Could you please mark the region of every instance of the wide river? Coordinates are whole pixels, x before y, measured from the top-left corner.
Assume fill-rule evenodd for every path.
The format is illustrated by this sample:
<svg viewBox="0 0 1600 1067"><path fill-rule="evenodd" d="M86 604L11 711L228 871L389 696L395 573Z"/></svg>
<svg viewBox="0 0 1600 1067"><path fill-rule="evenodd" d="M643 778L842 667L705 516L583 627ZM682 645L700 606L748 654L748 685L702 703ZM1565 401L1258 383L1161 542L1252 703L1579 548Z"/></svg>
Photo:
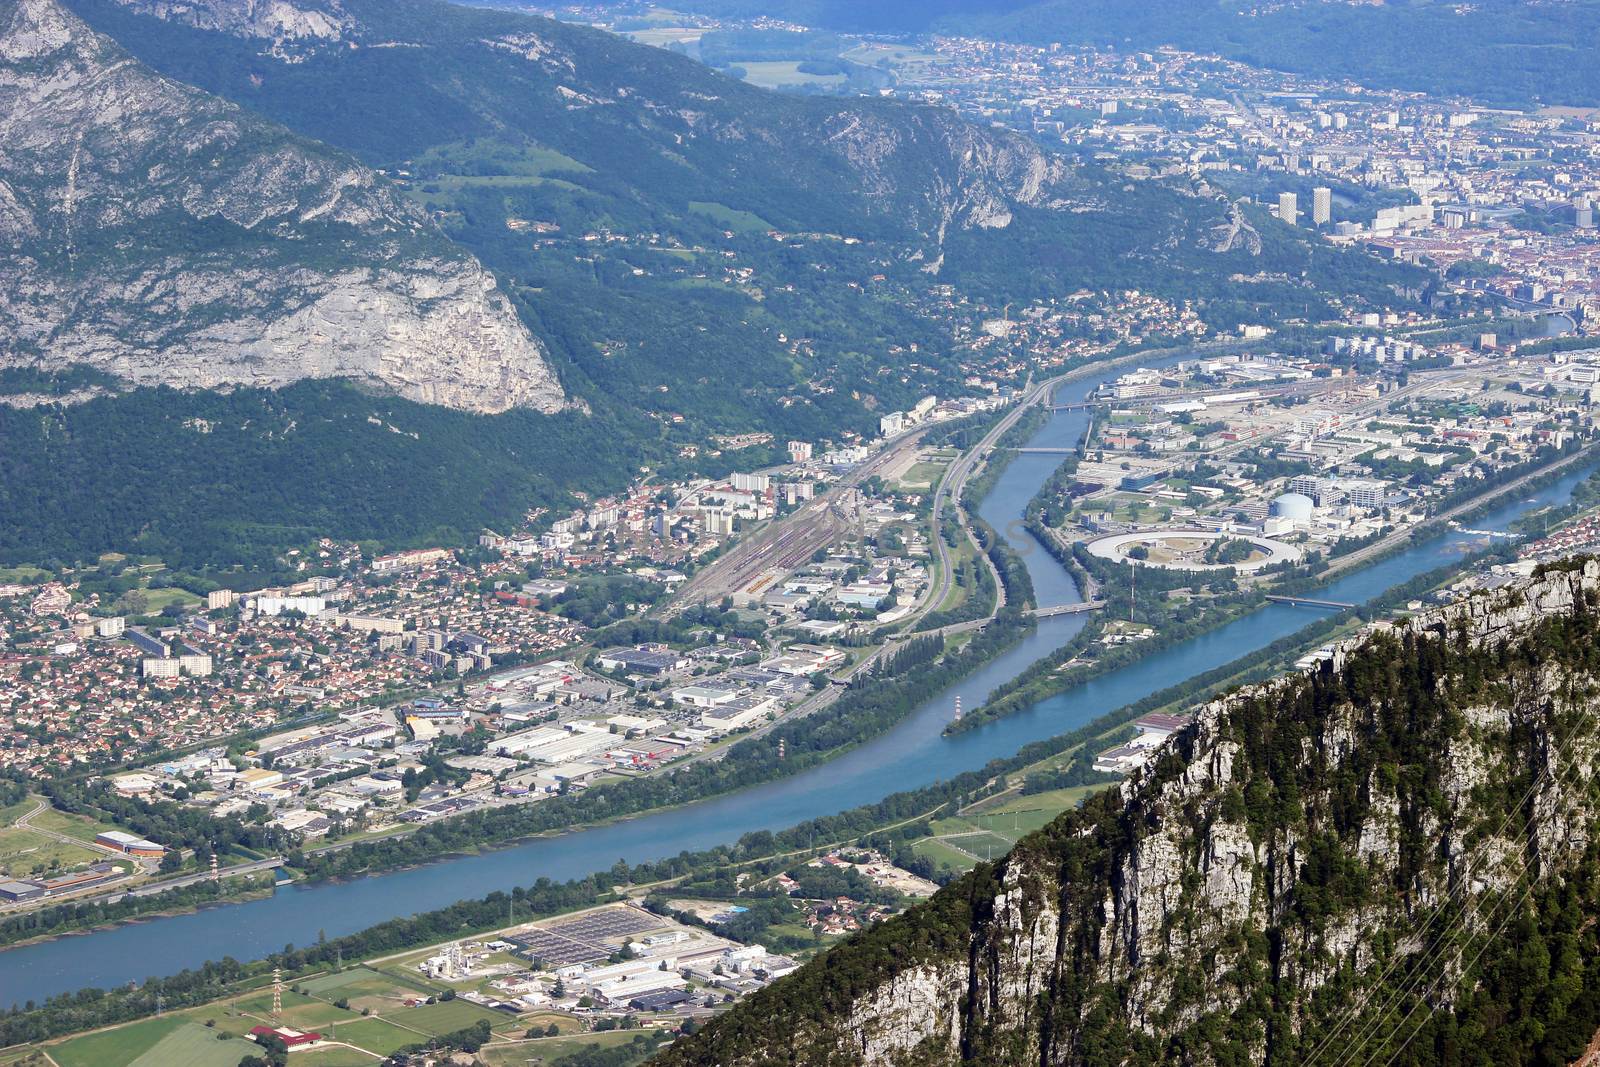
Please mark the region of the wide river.
<svg viewBox="0 0 1600 1067"><path fill-rule="evenodd" d="M612 866L619 858L638 863L730 842L751 831L781 829L972 770L1034 741L1075 729L1096 717L1285 637L1320 615L1316 610L1271 604L1208 635L1197 637L982 728L947 737L942 734L958 694L967 708L976 708L993 688L1065 642L1085 624L1081 615L1046 619L1025 641L923 705L890 731L825 764L789 778L666 812L469 856L446 858L433 865L334 883L285 887L266 898L21 947L0 953L0 1006L97 985L104 986L166 975L223 956L252 960L293 944L360 930L375 923L548 878L564 881ZM1057 455L1023 455L1013 459L978 512L1024 554L1041 606L1080 601L1073 579L1019 524L1024 507L1059 462ZM1319 595L1338 601L1364 603L1403 581L1480 547L1482 539L1444 533L1325 585ZM1478 529L1498 529L1534 507L1563 502L1594 465L1584 465L1538 493L1524 494L1471 524ZM1071 446L1084 434L1087 415L1077 411L1057 413L1029 442L1036 446ZM1065 384L1057 395L1064 402L1083 398L1101 381L1091 378Z"/></svg>

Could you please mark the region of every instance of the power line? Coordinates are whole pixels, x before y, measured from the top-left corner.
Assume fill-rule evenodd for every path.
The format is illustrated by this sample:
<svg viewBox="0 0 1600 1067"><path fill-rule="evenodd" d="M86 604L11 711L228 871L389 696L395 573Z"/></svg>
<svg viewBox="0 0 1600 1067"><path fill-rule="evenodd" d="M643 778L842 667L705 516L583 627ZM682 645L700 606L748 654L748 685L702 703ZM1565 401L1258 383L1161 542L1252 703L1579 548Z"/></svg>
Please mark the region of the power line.
<svg viewBox="0 0 1600 1067"><path fill-rule="evenodd" d="M1409 963L1408 978L1402 981L1402 986L1415 974L1421 962L1426 959L1427 948L1419 956L1406 957L1396 954L1329 1032L1308 1057L1302 1067L1311 1067L1341 1034L1358 1020L1370 1001L1393 970L1403 962ZM1420 932L1424 945L1429 944L1428 935L1434 924L1444 915L1457 896L1462 895L1480 866L1488 857L1481 852L1469 864L1469 868L1434 909ZM1509 808L1494 836L1499 837L1503 835L1518 811L1525 807L1540 782L1536 779L1522 797L1520 803ZM1397 991L1392 991L1385 999L1384 1013L1391 1010Z"/></svg>
<svg viewBox="0 0 1600 1067"><path fill-rule="evenodd" d="M1387 995L1378 1014L1362 1026L1356 1040L1344 1048L1335 1067L1351 1063L1381 1031L1385 1020L1409 997L1417 997L1395 1028L1396 1034L1427 1000L1416 995L1426 985L1443 983L1449 975L1449 968L1441 968L1436 978L1428 978L1430 957L1448 953L1460 933L1468 935L1455 954L1458 965L1472 938L1469 918L1479 913L1479 898L1475 897L1448 922L1444 930L1417 955L1410 958L1411 965L1405 978ZM1536 776L1518 804L1511 807L1494 837L1501 837L1515 815L1525 809L1542 783L1561 784L1560 778L1576 765L1552 732L1548 742L1553 750L1555 771L1547 770ZM1523 892L1467 967L1475 964L1533 892L1534 863L1524 860L1523 871L1489 911L1490 916L1523 884ZM1349 1026L1399 960L1397 956L1347 1016L1320 1044L1307 1063L1307 1067ZM1429 927L1473 881L1478 869L1490 857L1481 851L1428 921ZM1420 1024L1388 1061L1398 1056L1421 1029ZM1382 1044L1361 1061L1364 1067L1382 1051ZM1530 811L1527 818L1530 832L1538 813Z"/></svg>

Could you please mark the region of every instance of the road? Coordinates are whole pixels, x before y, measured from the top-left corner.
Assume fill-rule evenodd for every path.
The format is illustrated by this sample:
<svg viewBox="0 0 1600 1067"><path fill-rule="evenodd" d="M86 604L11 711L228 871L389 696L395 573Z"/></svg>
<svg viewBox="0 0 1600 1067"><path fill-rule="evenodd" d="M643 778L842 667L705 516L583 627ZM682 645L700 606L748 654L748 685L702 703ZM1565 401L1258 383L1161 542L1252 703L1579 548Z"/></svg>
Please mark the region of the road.
<svg viewBox="0 0 1600 1067"><path fill-rule="evenodd" d="M105 890L104 884L78 894L70 893L53 894L44 898L0 909L7 911L20 911L59 903L68 900L83 904L116 902L131 897L145 897L213 878L209 870L178 877L150 881L128 889ZM95 850L110 858L134 863L135 872L127 877L132 879L147 868L136 859L118 850L52 831L33 824L34 818L53 808L48 800L39 800L31 810L19 817L13 825L61 843ZM282 857L271 857L223 868L218 873L221 878L235 877L282 866Z"/></svg>
<svg viewBox="0 0 1600 1067"><path fill-rule="evenodd" d="M191 885L212 879L213 875L209 870L148 883L123 892L108 894L96 899L112 902L129 897L141 897L154 895L172 889ZM278 868L283 864L283 858L274 856L219 869L217 877L226 879Z"/></svg>
<svg viewBox="0 0 1600 1067"><path fill-rule="evenodd" d="M52 831L40 826L33 825L32 820L52 807L49 801L41 799L36 803L35 807L17 819L14 826L61 843L94 850L119 859L130 859L126 854L118 850L101 845L91 840L84 840Z"/></svg>

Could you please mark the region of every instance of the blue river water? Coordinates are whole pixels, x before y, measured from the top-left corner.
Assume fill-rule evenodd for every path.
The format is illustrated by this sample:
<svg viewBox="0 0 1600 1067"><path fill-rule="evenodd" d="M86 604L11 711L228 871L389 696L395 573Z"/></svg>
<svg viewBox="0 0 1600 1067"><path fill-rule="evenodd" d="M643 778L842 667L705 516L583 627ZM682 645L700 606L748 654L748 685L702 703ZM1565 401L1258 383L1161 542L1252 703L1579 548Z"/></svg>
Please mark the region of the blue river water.
<svg viewBox="0 0 1600 1067"><path fill-rule="evenodd" d="M953 776L1013 754L1025 744L1075 729L1094 718L1289 635L1323 613L1315 609L1272 604L1209 634L1186 641L980 729L943 736L957 695L970 710L995 687L1070 639L1085 623L1080 615L1043 620L1032 636L920 707L894 728L834 760L794 776L674 810L468 856L446 857L432 865L341 882L279 888L271 897L25 946L0 953L0 1005L11 1005L89 986L105 986L164 975L223 956L256 959L285 946L352 932L385 920L546 878L565 880L610 867L619 859L637 863L731 842L747 832L780 829ZM1020 455L1013 460L977 510L1023 554L1042 607L1081 600L1071 576L1019 525L1024 506L1060 461L1057 455ZM1334 601L1364 603L1400 583L1482 546L1482 539L1446 532L1330 583L1318 594ZM1471 523L1478 529L1498 529L1530 509L1563 501L1595 465L1584 465L1537 493L1525 494ZM1058 412L1029 442L1036 446L1070 446L1085 432L1085 412ZM1063 385L1058 400L1079 400L1099 383L1097 377Z"/></svg>

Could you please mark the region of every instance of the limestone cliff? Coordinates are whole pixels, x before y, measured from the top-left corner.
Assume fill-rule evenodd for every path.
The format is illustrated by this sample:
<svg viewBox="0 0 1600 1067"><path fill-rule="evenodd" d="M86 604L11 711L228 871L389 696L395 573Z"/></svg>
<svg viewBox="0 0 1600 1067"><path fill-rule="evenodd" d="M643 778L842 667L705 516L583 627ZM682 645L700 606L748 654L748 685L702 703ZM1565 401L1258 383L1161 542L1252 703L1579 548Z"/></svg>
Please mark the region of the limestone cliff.
<svg viewBox="0 0 1600 1067"><path fill-rule="evenodd" d="M275 386L310 377L349 377L418 400L478 411L561 408L564 394L540 347L482 264L452 244L375 173L342 153L303 139L238 107L154 73L51 0L0 0L0 238L9 247L0 262L0 366L87 364L134 383L206 388L241 384ZM276 8L252 5L260 18Z"/></svg>
<svg viewBox="0 0 1600 1067"><path fill-rule="evenodd" d="M1600 566L1591 560L1364 635L1316 670L1214 700L1135 777L1025 840L994 868L983 867L901 918L858 936L669 1050L661 1063L745 1067L770 1064L1557 1063L1575 1060L1599 1024L1600 794L1594 779L1600 740L1593 713L1600 674Z"/></svg>

